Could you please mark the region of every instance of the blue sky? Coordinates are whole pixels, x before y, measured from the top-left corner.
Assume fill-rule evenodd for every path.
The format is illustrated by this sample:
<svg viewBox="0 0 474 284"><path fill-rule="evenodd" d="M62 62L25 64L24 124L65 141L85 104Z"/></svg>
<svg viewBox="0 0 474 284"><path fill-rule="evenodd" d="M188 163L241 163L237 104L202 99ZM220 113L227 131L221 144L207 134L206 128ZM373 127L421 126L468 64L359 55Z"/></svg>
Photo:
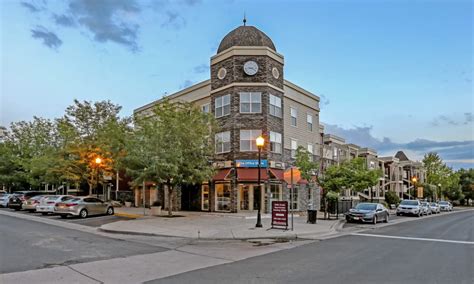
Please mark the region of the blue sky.
<svg viewBox="0 0 474 284"><path fill-rule="evenodd" d="M348 141L376 148L380 154L393 154L401 148L410 156L419 160L424 152L436 150L454 167L474 167L473 92L472 84L473 62L473 3L467 0L313 1L246 1L164 0L160 1L106 0L99 1L81 0L58 1L36 0L15 1L5 0L1 2L1 69L0 125L8 125L11 121L30 120L34 115L51 118L60 116L73 99L90 100L109 99L123 106L123 115L130 115L134 109L161 97L165 92L169 94L209 77L209 58L214 55L221 39L230 31L240 25L245 10L249 25L256 26L272 38L278 51L285 56L285 78L322 97L320 118L329 131L345 137Z"/></svg>

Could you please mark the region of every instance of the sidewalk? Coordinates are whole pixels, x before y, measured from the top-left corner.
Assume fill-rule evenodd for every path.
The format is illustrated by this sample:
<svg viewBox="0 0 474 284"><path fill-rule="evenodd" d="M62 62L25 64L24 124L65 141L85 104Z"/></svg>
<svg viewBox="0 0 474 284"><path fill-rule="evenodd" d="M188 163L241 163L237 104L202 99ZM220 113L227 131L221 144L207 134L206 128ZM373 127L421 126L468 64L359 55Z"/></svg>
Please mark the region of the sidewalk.
<svg viewBox="0 0 474 284"><path fill-rule="evenodd" d="M276 229L271 229L271 216L268 214L262 214L262 222L263 228L255 228L256 220L256 213L252 212L248 213L223 213L189 212L185 211L173 212L173 215L182 216L170 218L166 217L167 212L162 212L163 215L158 217L150 216L149 208L145 210L146 216L143 215L143 208L116 208L117 215L122 216L126 215L133 216L134 220L120 221L100 226L100 230L111 233L137 234L140 235L177 237L197 239L219 240L252 239L295 239L299 238L308 239L317 239L328 235L335 234L338 228L343 226L341 220L322 220L322 215L318 214L318 220L316 224L306 224L306 216L294 215L294 230L291 232L291 216L289 216L289 225L288 230Z"/></svg>

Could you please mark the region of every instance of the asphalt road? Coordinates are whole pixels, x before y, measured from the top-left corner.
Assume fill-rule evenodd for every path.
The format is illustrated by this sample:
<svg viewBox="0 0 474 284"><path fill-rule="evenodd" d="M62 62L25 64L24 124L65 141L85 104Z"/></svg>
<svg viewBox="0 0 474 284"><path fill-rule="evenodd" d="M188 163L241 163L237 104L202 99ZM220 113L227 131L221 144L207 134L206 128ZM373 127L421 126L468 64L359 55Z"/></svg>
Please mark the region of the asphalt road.
<svg viewBox="0 0 474 284"><path fill-rule="evenodd" d="M0 273L5 273L29 270L83 262L157 252L166 251L166 248L148 245L144 243L134 242L104 237L93 234L68 229L4 215L0 215Z"/></svg>
<svg viewBox="0 0 474 284"><path fill-rule="evenodd" d="M237 262L194 271L156 280L148 283L314 283L474 283L474 210L455 213L444 214L431 218L420 218L412 221L365 231L306 245L290 250L281 251Z"/></svg>

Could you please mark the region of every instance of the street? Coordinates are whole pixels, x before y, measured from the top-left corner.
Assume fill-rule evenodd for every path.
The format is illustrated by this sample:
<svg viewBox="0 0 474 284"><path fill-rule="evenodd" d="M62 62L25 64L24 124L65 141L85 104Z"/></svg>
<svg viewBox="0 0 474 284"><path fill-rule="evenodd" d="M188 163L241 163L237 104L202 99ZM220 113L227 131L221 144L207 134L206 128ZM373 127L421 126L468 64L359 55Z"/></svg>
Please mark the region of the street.
<svg viewBox="0 0 474 284"><path fill-rule="evenodd" d="M298 247L237 262L194 271L150 282L151 283L347 283L474 283L474 210L442 215L432 218L420 218L414 221L343 236Z"/></svg>

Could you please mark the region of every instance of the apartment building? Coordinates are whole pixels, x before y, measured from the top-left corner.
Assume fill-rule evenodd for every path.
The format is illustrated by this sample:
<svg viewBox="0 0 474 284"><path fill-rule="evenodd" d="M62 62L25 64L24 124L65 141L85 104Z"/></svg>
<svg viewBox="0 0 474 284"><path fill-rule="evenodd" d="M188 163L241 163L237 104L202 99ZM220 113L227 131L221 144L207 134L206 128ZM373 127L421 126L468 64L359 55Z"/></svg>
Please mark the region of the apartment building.
<svg viewBox="0 0 474 284"><path fill-rule="evenodd" d="M171 101L182 101L191 102L200 107L203 111L212 113L215 117L220 129L215 138L215 155L213 164L217 172L212 179L198 187L189 186L181 189L176 206L178 209L231 212L254 210L260 206L268 211L272 200L290 200L289 191L283 179L284 170L293 163L298 146L304 146L315 160L319 159L320 151L319 97L284 78L284 57L276 51L276 47L270 38L256 27L243 25L235 29L225 36L218 47L217 54L210 58L210 79L199 83L167 97ZM314 194L313 189L306 188L306 181L295 181L300 184L299 189L293 192L291 207L296 210L304 209L312 201ZM264 136L266 142L261 153L261 186L258 185L258 151L255 140L260 135ZM161 99L134 110L134 115L150 115L154 107Z"/></svg>

